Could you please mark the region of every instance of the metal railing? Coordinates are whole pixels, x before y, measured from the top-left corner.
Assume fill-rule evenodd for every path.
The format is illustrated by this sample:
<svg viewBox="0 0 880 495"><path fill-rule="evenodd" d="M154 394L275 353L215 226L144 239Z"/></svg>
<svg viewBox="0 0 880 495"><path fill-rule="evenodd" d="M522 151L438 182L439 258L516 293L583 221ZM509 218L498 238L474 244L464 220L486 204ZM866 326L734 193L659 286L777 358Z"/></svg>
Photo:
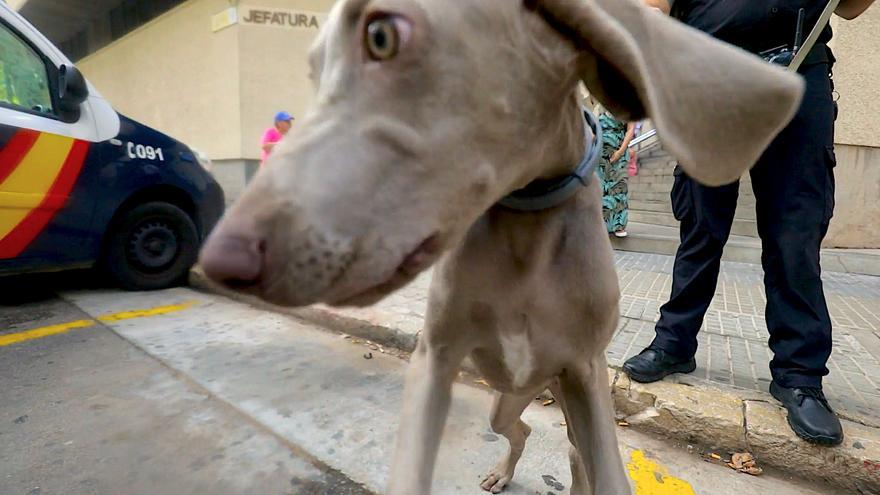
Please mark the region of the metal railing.
<svg viewBox="0 0 880 495"><path fill-rule="evenodd" d="M652 129L640 135L631 141L628 148L632 148L639 145L644 142L656 136L657 134L656 129Z"/></svg>
<svg viewBox="0 0 880 495"><path fill-rule="evenodd" d="M660 146L661 143L657 135L656 129L650 129L632 140L627 148L634 149L640 153L645 152Z"/></svg>

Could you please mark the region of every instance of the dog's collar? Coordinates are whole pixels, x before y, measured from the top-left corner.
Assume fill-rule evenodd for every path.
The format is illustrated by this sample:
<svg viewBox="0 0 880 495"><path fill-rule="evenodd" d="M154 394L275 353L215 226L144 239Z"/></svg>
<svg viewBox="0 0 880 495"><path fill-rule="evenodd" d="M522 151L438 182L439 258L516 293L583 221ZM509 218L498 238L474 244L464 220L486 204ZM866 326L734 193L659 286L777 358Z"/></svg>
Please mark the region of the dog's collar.
<svg viewBox="0 0 880 495"><path fill-rule="evenodd" d="M559 205L578 192L579 188L587 186L596 169L602 149L602 128L597 118L588 109L584 108L583 113L585 124L586 147L583 158L573 172L568 175L551 179L535 180L523 188L515 191L500 200L497 204L508 209L519 211L532 212L552 208ZM593 140L589 139L588 128L593 134Z"/></svg>

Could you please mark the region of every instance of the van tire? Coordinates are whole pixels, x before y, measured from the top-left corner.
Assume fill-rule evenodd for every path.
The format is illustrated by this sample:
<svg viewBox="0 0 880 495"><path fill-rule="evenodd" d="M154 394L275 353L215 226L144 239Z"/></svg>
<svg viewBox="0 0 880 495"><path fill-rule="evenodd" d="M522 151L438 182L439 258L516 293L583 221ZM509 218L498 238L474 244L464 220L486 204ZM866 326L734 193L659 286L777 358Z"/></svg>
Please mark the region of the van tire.
<svg viewBox="0 0 880 495"><path fill-rule="evenodd" d="M188 214L176 206L165 202L149 202L137 206L123 213L108 236L102 265L106 273L114 283L125 290L156 290L176 286L186 281L190 268L196 263L200 243L197 228Z"/></svg>

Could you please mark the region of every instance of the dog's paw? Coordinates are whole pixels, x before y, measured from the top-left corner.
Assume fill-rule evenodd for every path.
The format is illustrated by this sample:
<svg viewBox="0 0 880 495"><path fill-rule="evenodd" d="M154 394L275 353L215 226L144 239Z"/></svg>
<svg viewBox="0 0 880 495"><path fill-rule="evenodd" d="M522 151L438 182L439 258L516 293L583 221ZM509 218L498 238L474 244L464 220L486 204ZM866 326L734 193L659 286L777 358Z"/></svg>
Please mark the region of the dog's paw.
<svg viewBox="0 0 880 495"><path fill-rule="evenodd" d="M513 475L506 474L501 470L496 468L485 477L481 484L481 488L492 493L500 493L511 479Z"/></svg>

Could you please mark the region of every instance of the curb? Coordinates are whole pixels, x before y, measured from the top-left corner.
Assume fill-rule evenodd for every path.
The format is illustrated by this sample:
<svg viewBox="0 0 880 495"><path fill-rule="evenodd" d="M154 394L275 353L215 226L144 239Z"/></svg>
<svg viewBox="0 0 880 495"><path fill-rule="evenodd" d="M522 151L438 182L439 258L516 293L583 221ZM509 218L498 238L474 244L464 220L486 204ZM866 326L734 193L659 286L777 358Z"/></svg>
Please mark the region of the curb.
<svg viewBox="0 0 880 495"><path fill-rule="evenodd" d="M608 367L609 380L618 417L636 429L704 447L722 453L747 451L753 454L761 465L771 466L791 476L805 477L835 485L861 495L880 495L880 429L841 418L846 437L843 445L834 448L814 446L796 437L787 424L786 413L768 394L722 387L700 381L699 386L685 382L677 383L666 380L650 384L635 383L619 370ZM197 267L190 273L190 283L194 288L214 293L267 310L305 320L332 330L370 341L376 344L406 353L413 352L418 337L395 328L352 317L332 308L312 307L301 309L288 309L266 303L258 299L223 288L209 281ZM474 366L467 359L462 366L464 371L474 373Z"/></svg>

